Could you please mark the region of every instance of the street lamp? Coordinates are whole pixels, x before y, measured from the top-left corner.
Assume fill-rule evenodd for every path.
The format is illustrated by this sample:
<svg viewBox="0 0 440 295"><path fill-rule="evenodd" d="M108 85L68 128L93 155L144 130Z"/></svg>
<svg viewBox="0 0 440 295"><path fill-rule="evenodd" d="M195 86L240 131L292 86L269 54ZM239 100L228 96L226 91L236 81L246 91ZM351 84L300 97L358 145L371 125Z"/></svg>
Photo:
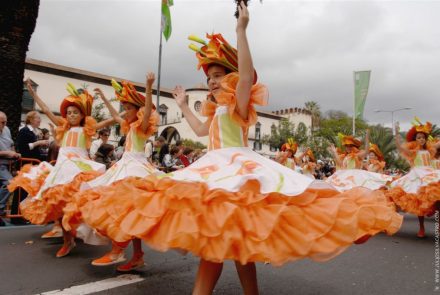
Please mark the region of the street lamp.
<svg viewBox="0 0 440 295"><path fill-rule="evenodd" d="M394 126L394 113L400 111L407 110L411 110L411 108L407 107L406 108L402 108L393 110L375 110L376 113L383 112L387 113L391 113L391 118L392 126L391 124L392 134L395 135Z"/></svg>

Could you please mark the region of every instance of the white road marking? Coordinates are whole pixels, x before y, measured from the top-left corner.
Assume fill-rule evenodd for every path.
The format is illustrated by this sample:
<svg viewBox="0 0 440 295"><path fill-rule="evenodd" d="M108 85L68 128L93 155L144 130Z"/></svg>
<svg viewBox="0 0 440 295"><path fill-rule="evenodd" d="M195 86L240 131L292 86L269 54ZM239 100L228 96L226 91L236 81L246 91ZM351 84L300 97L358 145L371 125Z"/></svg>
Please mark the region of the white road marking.
<svg viewBox="0 0 440 295"><path fill-rule="evenodd" d="M90 294L122 286L139 282L145 280L138 275L126 274L128 275L121 275L116 277L94 282L89 283L68 288L60 290L56 290L40 293L40 295L81 295Z"/></svg>

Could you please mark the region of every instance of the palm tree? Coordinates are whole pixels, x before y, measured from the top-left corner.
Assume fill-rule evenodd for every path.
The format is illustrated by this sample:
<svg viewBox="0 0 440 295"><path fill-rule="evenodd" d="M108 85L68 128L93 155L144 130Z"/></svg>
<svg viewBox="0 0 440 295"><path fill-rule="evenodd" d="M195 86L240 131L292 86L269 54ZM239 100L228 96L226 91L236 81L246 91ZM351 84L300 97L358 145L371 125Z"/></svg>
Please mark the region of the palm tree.
<svg viewBox="0 0 440 295"><path fill-rule="evenodd" d="M34 31L38 14L39 4L40 0L27 1L29 0L9 0L2 2L0 13L0 106L0 110L4 112L8 115L8 122L13 138L18 133L18 129L21 119L21 106L23 90L23 78L25 66L25 60L31 36Z"/></svg>
<svg viewBox="0 0 440 295"><path fill-rule="evenodd" d="M311 112L312 118L312 127L311 125L312 134L315 130L315 127L319 127L320 119L321 117L321 113L319 104L315 101L309 101L305 103L305 109Z"/></svg>

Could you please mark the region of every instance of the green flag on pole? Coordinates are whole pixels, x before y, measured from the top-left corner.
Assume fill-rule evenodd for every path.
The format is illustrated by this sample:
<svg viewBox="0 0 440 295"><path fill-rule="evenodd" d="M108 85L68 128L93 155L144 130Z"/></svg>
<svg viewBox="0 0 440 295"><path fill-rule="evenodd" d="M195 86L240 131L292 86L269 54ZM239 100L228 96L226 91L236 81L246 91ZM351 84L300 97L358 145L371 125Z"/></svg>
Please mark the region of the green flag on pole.
<svg viewBox="0 0 440 295"><path fill-rule="evenodd" d="M162 10L161 19L161 26L162 32L166 40L168 41L172 31L171 18L171 16L169 7L173 5L173 0L162 0L162 7L161 12Z"/></svg>
<svg viewBox="0 0 440 295"><path fill-rule="evenodd" d="M359 71L354 73L355 98L354 109L355 112L354 117L357 119L363 119L363 114L367 95L369 86L370 75L371 71Z"/></svg>

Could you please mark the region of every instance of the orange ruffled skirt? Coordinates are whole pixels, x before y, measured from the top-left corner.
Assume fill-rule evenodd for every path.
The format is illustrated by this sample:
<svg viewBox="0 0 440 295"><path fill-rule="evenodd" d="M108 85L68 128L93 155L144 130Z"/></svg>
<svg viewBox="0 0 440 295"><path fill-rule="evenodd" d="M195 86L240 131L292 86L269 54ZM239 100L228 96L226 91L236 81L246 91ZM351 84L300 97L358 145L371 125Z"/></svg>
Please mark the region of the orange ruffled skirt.
<svg viewBox="0 0 440 295"><path fill-rule="evenodd" d="M229 259L239 261L243 264L256 261L267 262L277 265L304 258L310 258L317 261L325 261L341 253L358 239L384 231L389 234L397 232L402 222L402 217L395 212L394 204L390 203L381 191L373 191L363 188L357 188L341 193L328 189L308 189L300 195L291 197L278 193L261 194L258 180L249 180L241 187L239 192L231 192L220 189L209 189L205 183L176 181L172 179L150 176L144 179L131 177L114 183L109 186L83 192L75 199L80 206L81 217L88 225L117 242L125 242L133 238L140 238L153 248L162 251L174 248L186 250L209 261L220 262Z"/></svg>
<svg viewBox="0 0 440 295"><path fill-rule="evenodd" d="M41 198L35 198L29 197L20 203L20 209L23 216L33 224L43 224L60 219L63 215L63 209L72 199L74 194L78 192L82 182L90 181L100 175L102 173L95 171L89 171L85 172L82 172L75 176L70 183L57 185L48 189L42 193ZM20 183L18 186L22 186Z"/></svg>
<svg viewBox="0 0 440 295"><path fill-rule="evenodd" d="M417 193L408 193L403 190L399 185L395 187L386 192L386 196L404 211L419 216L430 216L435 213L437 202L440 202L440 182L434 182L424 186L420 187Z"/></svg>

